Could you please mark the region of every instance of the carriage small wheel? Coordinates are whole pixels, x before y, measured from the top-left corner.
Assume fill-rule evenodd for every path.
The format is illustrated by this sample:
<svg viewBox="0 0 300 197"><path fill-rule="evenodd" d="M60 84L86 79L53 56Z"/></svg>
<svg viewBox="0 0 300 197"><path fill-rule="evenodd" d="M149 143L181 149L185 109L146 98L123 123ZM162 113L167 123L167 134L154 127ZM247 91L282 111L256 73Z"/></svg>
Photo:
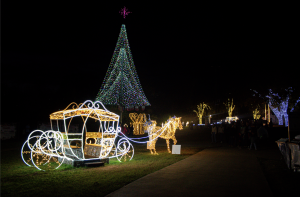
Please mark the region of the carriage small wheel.
<svg viewBox="0 0 300 197"><path fill-rule="evenodd" d="M121 162L129 161L133 158L134 154L134 149L132 145L127 139L123 138L120 140L119 141L117 147L117 159Z"/></svg>

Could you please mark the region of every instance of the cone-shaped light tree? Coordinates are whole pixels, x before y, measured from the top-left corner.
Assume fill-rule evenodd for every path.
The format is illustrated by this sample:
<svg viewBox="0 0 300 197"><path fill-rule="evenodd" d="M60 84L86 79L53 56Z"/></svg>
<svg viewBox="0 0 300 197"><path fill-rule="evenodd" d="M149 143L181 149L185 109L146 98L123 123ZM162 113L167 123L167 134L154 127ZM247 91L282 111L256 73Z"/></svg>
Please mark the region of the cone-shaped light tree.
<svg viewBox="0 0 300 197"><path fill-rule="evenodd" d="M120 107L122 112L123 109L131 110L135 108L137 111L140 106L143 110L147 106L151 106L147 99L144 93L142 88L136 71L128 41L127 36L126 29L123 23L121 29L115 50L108 69L101 87L99 92L96 98L96 100L101 102L106 105L115 105Z"/></svg>
<svg viewBox="0 0 300 197"><path fill-rule="evenodd" d="M202 119L204 112L204 111L206 108L209 109L211 108L206 104L203 102L204 103L200 103L200 105L197 105L197 107L198 111L194 110L192 111L196 113L199 119L199 124L202 124Z"/></svg>

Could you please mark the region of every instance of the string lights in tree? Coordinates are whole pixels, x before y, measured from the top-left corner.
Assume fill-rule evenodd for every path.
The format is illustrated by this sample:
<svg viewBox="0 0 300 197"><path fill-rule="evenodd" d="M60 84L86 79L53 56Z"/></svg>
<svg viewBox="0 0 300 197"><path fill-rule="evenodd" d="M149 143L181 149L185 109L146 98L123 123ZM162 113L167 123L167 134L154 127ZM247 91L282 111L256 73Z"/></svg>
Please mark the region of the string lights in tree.
<svg viewBox="0 0 300 197"><path fill-rule="evenodd" d="M281 96L277 93L273 93L272 89L269 89L269 94L265 96L268 100L269 106L277 118L278 119L278 123L279 125L283 125L283 119L285 122L285 126L288 126L288 114L289 102L291 94L293 91L292 87L288 87L290 88L285 89L285 93L287 93L283 96ZM290 106L291 108L290 112L293 112L294 109L300 100L300 97L295 103L293 106ZM252 90L260 97L263 98L256 90Z"/></svg>
<svg viewBox="0 0 300 197"><path fill-rule="evenodd" d="M228 97L228 102L227 103L223 103L226 107L227 111L228 109L228 115L230 119L232 117L232 113L235 107L235 104L233 107L233 99L232 97L232 101L230 104L230 100Z"/></svg>
<svg viewBox="0 0 300 197"><path fill-rule="evenodd" d="M295 103L295 104L290 111L291 112L293 112L295 108L298 103L299 101L300 103L300 97Z"/></svg>
<svg viewBox="0 0 300 197"><path fill-rule="evenodd" d="M146 97L144 93L137 74L133 60L127 37L126 29L123 23L121 29L119 36L117 44L115 48L113 56L108 69L101 87L99 92L96 98L96 101L100 101L106 105L116 105L129 111L134 109L138 110L140 106L144 110L145 106L150 106L150 104Z"/></svg>
<svg viewBox="0 0 300 197"><path fill-rule="evenodd" d="M197 107L198 111L194 110L192 111L196 113L199 119L199 124L202 124L202 119L204 112L205 109L208 108L206 109L211 109L210 106L209 106L203 102L204 103L200 103L200 105L197 105Z"/></svg>
<svg viewBox="0 0 300 197"><path fill-rule="evenodd" d="M278 93L274 94L270 88L269 91L269 95L265 96L268 98L269 98L269 105L271 109L274 113L278 120L278 124L281 125L283 125L283 116L285 121L285 126L288 126L288 116L287 111L288 107L289 95L290 91L292 91L291 89L286 89L286 91L289 91L289 92L286 98L281 98L278 94ZM282 101L279 104L278 101L274 98L276 97Z"/></svg>
<svg viewBox="0 0 300 197"><path fill-rule="evenodd" d="M261 116L262 115L258 115L259 111L259 104L257 107L253 112L253 118L254 120L258 120Z"/></svg>

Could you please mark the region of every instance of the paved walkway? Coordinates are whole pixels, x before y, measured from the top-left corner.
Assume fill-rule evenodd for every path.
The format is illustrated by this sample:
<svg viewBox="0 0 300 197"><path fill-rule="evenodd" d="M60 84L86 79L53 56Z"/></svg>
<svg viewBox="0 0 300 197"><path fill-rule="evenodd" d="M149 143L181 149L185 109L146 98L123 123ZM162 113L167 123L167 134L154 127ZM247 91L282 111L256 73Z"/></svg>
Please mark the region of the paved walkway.
<svg viewBox="0 0 300 197"><path fill-rule="evenodd" d="M155 197L162 196L199 196L203 197L210 196L219 196L256 197L261 196L266 197L273 196L259 163L257 159L259 155L272 155L274 151L268 152L268 150L250 151L246 149L231 148L226 144L212 144L207 140L201 142L202 146L206 147L204 150L183 160L141 178L106 196L111 197L120 196L124 197L131 196Z"/></svg>

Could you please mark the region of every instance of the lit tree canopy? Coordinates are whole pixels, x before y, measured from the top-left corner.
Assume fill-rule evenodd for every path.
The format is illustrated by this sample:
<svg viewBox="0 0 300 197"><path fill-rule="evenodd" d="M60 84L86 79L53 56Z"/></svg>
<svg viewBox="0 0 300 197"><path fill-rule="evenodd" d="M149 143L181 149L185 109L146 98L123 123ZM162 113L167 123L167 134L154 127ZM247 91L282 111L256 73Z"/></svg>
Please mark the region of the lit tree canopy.
<svg viewBox="0 0 300 197"><path fill-rule="evenodd" d="M256 120L260 118L261 116L260 114L259 116L259 111L260 107L258 104L257 106L253 112L253 119Z"/></svg>
<svg viewBox="0 0 300 197"><path fill-rule="evenodd" d="M288 113L289 109L292 113L294 111L295 107L300 100L300 97L291 96L294 91L293 88L289 87L290 88L279 88L275 94L272 90L273 89L269 89L269 93L265 96L264 97L267 98L270 107L272 111L273 111L279 122L279 125L283 125L283 117L285 122L285 126L287 126L288 120ZM263 96L257 92L258 91L252 90L260 96L258 97L263 97Z"/></svg>
<svg viewBox="0 0 300 197"><path fill-rule="evenodd" d="M130 49L126 31L125 25L123 24L120 32L117 44L115 48L113 56L107 72L99 92L96 99L107 105L117 105L123 107L127 109L131 109L139 107L151 106L147 99L142 89L135 67Z"/></svg>
<svg viewBox="0 0 300 197"><path fill-rule="evenodd" d="M199 119L199 124L202 124L202 119L204 112L205 108L210 109L210 106L209 106L203 102L204 103L200 103L200 105L197 105L197 107L198 111L194 110L192 111L196 113Z"/></svg>
<svg viewBox="0 0 300 197"><path fill-rule="evenodd" d="M226 103L222 103L227 107L225 108L229 111L228 112L229 117L232 117L232 113L235 107L235 104L233 107L233 99L232 97L232 101L230 104L230 100L228 97L228 102Z"/></svg>

